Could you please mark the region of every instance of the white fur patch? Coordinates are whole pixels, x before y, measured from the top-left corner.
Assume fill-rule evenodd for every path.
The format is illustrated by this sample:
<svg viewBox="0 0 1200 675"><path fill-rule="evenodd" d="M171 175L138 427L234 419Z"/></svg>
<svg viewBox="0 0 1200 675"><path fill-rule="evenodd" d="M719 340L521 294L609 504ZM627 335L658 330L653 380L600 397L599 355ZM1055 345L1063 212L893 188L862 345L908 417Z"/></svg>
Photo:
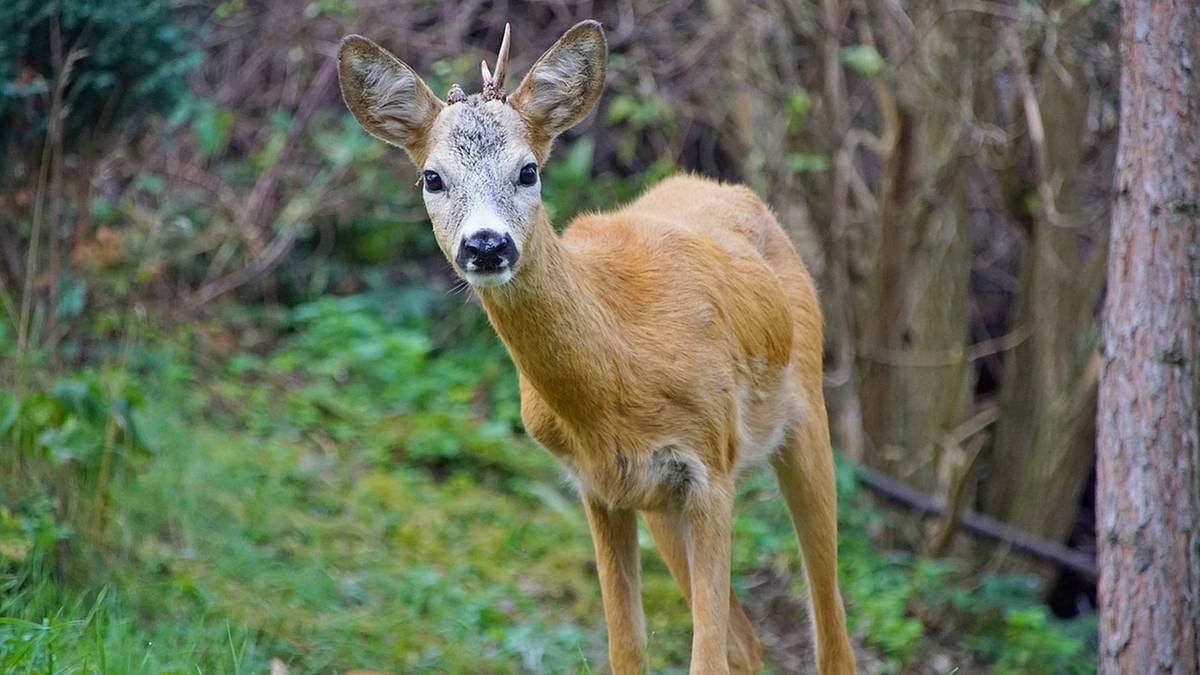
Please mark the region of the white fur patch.
<svg viewBox="0 0 1200 675"><path fill-rule="evenodd" d="M792 423L806 412L803 408L803 403L798 403L792 391L791 365L781 373L778 388L774 391L756 391L746 383L740 386L737 393L738 455L734 469L735 474L758 465L772 456L784 442L788 429Z"/></svg>
<svg viewBox="0 0 1200 675"><path fill-rule="evenodd" d="M503 285L512 279L515 274L510 267L497 272L481 273L470 271L463 271L463 277L472 287L495 287Z"/></svg>
<svg viewBox="0 0 1200 675"><path fill-rule="evenodd" d="M484 230L490 230L501 235L512 235L513 231L509 224L499 215L491 204L481 199L477 199L473 205L471 210L463 220L460 229L460 246L463 239L468 239Z"/></svg>

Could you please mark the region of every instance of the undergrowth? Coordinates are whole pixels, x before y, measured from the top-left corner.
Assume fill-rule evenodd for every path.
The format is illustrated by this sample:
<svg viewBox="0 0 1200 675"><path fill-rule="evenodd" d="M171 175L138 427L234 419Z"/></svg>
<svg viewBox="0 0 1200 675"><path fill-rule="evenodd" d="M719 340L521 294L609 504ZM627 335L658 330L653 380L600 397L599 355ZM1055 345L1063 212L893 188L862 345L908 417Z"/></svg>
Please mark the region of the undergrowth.
<svg viewBox="0 0 1200 675"><path fill-rule="evenodd" d="M116 351L100 366L55 379L37 380L0 398L0 436L11 449L1 460L7 477L0 516L3 600L0 610L0 670L7 672L265 672L276 658L295 673L367 668L408 672L595 672L605 662L602 614L586 522L552 459L521 434L514 371L475 308L427 289L383 288L355 296L323 299L285 311L231 308L211 325L143 331L134 348ZM868 533L884 517L857 491L851 466L837 469L841 498L841 571L852 629L886 673L922 662L934 641L961 660L962 672L1090 673L1090 625L1052 621L1027 582L1019 577L968 579L952 564L874 548ZM788 516L768 474L751 474L743 485L735 531L735 587L759 569L787 581L780 588L742 588L741 596L805 593ZM689 650L688 609L643 532L644 584L653 672L683 672ZM803 617L795 616L794 631L807 631Z"/></svg>

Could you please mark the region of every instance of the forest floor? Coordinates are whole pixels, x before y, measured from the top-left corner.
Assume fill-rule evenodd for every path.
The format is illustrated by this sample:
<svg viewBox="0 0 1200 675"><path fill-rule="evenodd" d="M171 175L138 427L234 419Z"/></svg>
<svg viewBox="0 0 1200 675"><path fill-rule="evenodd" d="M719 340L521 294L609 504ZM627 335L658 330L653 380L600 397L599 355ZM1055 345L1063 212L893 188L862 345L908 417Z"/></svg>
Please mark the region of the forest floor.
<svg viewBox="0 0 1200 675"><path fill-rule="evenodd" d="M48 401L69 391L121 391L136 404L96 503L103 504L94 532L52 507L23 506L0 513L0 539L6 594L0 605L0 670L7 672L267 672L274 661L293 673L367 668L398 672L590 672L606 670L602 613L586 520L552 459L521 434L513 369L472 306L442 301L436 291L409 289L318 301L291 310L229 309L210 325L144 331L131 348L115 351L106 365L43 383ZM890 519L856 490L852 468L840 463L842 579L864 673L1082 672L1069 664L1086 660L1086 630L1050 619L1025 579L960 577L954 564L876 548L871 539ZM734 535L735 586L763 640L771 672L812 672L800 560L790 523L770 475L760 470L742 481ZM640 537L651 671L685 673L691 627L686 605L644 531Z"/></svg>

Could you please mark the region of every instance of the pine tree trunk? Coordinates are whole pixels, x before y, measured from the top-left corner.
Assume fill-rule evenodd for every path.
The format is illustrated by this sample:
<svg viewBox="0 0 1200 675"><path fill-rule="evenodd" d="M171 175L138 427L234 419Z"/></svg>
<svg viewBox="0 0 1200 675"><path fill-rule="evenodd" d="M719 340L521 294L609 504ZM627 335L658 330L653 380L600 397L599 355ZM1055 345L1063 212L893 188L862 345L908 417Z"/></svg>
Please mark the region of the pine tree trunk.
<svg viewBox="0 0 1200 675"><path fill-rule="evenodd" d="M1200 352L1200 8L1193 0L1165 0L1153 3L1123 0L1121 126L1117 165L1117 197L1111 241L1098 422L1098 540L1100 545L1101 673L1196 673L1200 672Z"/></svg>

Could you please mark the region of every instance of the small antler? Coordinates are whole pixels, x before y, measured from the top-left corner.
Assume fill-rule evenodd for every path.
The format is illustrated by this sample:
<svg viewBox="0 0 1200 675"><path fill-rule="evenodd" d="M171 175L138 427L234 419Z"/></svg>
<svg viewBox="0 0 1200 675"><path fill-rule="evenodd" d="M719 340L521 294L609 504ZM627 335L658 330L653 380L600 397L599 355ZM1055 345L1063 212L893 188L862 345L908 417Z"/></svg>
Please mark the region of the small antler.
<svg viewBox="0 0 1200 675"><path fill-rule="evenodd" d="M454 83L450 88L447 95L447 104L453 104L460 103L468 99L464 91L458 83Z"/></svg>
<svg viewBox="0 0 1200 675"><path fill-rule="evenodd" d="M505 96L503 89L509 55L510 41L510 25L506 23L501 45L497 57L494 72L490 71L485 61L481 63L481 72L483 80L483 96L485 100L503 100Z"/></svg>

